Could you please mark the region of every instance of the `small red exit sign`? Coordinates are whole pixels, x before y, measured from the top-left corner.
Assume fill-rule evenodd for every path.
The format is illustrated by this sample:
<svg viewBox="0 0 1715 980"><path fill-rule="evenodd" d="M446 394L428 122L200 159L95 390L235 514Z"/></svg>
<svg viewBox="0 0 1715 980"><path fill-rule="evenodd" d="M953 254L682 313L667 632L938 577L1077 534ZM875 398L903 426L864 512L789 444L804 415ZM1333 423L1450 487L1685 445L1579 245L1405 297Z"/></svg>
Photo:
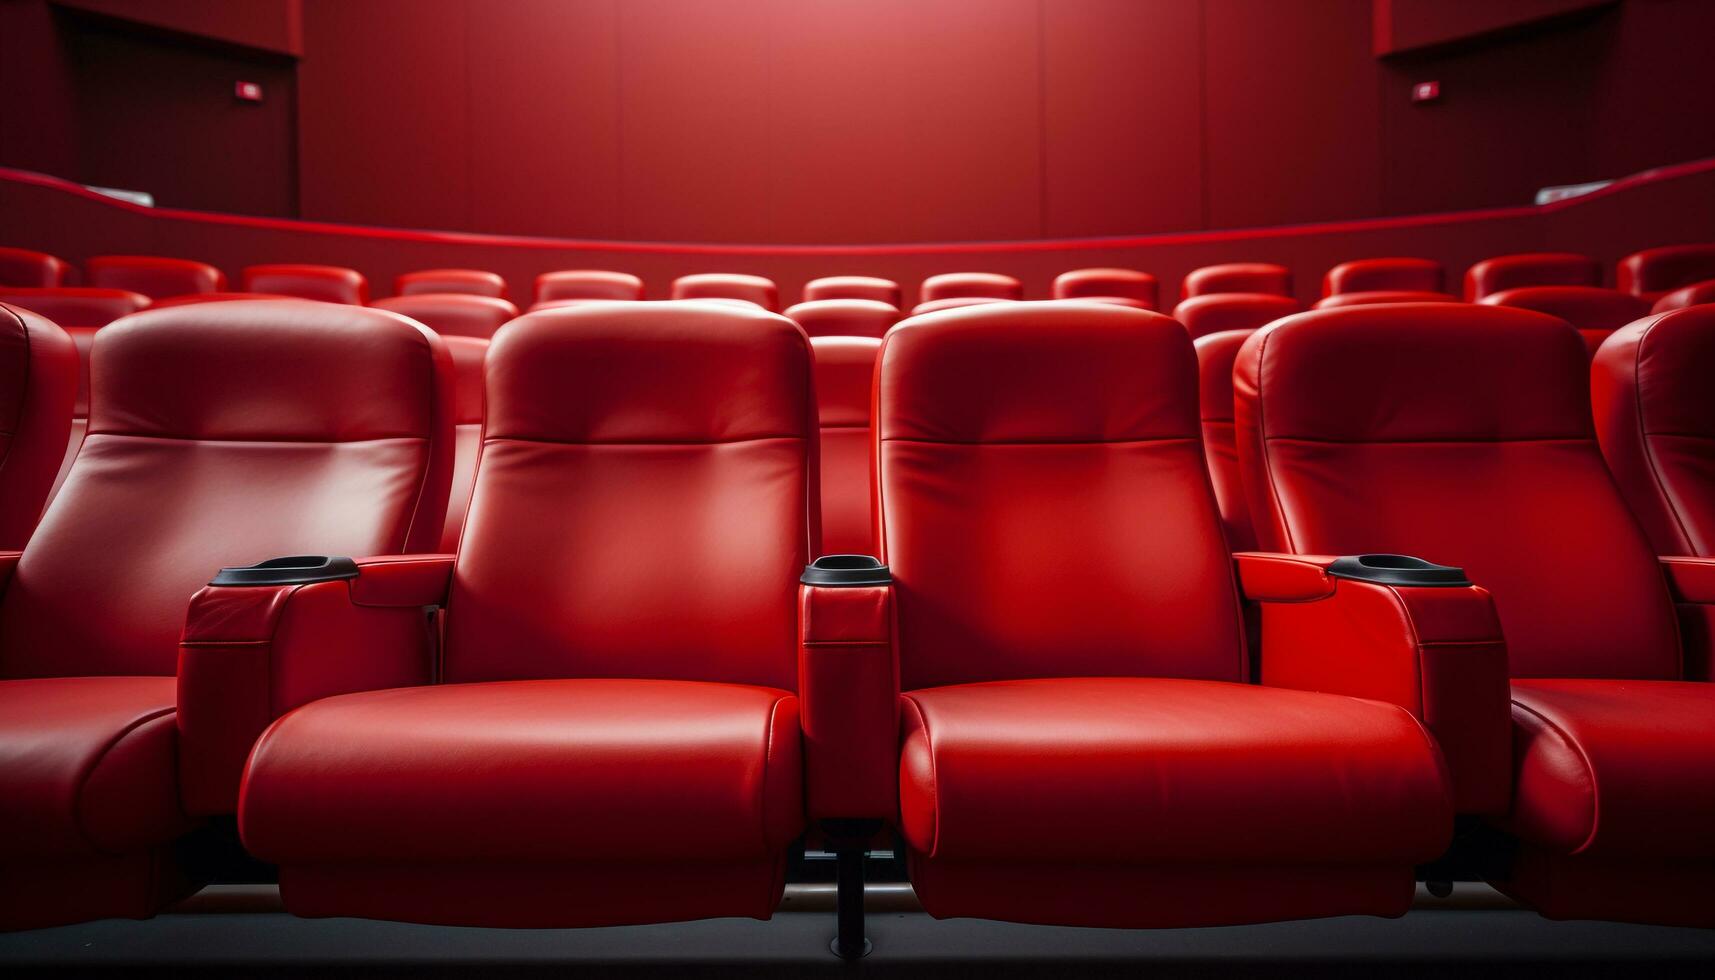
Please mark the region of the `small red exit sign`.
<svg viewBox="0 0 1715 980"><path fill-rule="evenodd" d="M1427 81L1413 84L1411 98L1414 103L1432 102L1438 100L1440 95L1439 81Z"/></svg>
<svg viewBox="0 0 1715 980"><path fill-rule="evenodd" d="M235 97L241 101L259 103L263 101L263 88L259 83L248 81L238 81L235 85Z"/></svg>

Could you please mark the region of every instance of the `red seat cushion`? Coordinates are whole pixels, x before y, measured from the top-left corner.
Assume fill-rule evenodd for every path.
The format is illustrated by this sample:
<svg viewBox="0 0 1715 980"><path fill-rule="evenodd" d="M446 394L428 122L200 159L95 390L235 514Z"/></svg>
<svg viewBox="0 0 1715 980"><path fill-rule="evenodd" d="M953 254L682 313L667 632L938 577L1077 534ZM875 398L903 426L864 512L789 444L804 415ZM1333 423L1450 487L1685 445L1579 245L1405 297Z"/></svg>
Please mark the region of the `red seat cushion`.
<svg viewBox="0 0 1715 980"><path fill-rule="evenodd" d="M783 690L745 685L662 680L584 679L458 684L351 694L315 702L287 715L266 734L252 755L239 817L246 846L263 859L289 864L489 861L596 862L610 859L714 862L768 859L801 830L801 756L797 697Z"/></svg>
<svg viewBox="0 0 1715 980"><path fill-rule="evenodd" d="M1432 859L1447 845L1452 814L1437 752L1418 723L1401 707L1352 698L1226 682L1152 678L1064 678L980 683L919 690L905 694L901 791L902 827L915 850L945 861L1004 859L1028 848L1034 860L1148 863L1206 861L1234 864L1409 862Z"/></svg>
<svg viewBox="0 0 1715 980"><path fill-rule="evenodd" d="M179 805L175 782L177 741L175 718L176 680L172 677L103 676L0 680L0 860L13 861L120 853L165 843L191 826Z"/></svg>
<svg viewBox="0 0 1715 980"><path fill-rule="evenodd" d="M1715 858L1715 685L1701 682L1582 679L1544 679L1514 681L1516 796L1510 826L1527 842L1571 853L1621 857Z"/></svg>

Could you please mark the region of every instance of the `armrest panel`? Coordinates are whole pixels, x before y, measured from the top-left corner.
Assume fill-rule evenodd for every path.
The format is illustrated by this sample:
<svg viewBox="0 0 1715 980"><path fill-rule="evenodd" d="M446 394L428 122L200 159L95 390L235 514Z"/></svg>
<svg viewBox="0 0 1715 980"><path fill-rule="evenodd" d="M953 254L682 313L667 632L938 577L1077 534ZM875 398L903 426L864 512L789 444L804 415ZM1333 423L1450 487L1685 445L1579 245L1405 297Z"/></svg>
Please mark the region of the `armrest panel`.
<svg viewBox="0 0 1715 980"><path fill-rule="evenodd" d="M1715 559L1692 557L1673 556L1659 558L1677 607L1680 625L1684 677L1689 680L1715 681Z"/></svg>
<svg viewBox="0 0 1715 980"><path fill-rule="evenodd" d="M1457 810L1462 813L1500 813L1509 806L1511 773L1510 682L1503 635L1489 593L1478 587L1437 588L1394 586L1330 577L1328 595L1316 599L1310 571L1286 569L1284 563L1240 555L1240 577L1248 599L1262 603L1262 682L1267 685L1327 692L1390 702L1404 707L1421 720L1437 742L1448 765ZM1293 572L1292 589L1280 585L1287 571ZM1305 559L1312 568L1321 559Z"/></svg>
<svg viewBox="0 0 1715 980"><path fill-rule="evenodd" d="M805 756L807 815L812 819L894 819L897 812L898 774L898 675L892 640L892 586L837 588L800 585L800 694Z"/></svg>
<svg viewBox="0 0 1715 980"><path fill-rule="evenodd" d="M360 578L303 585L205 588L193 596L180 646L178 680L181 792L188 813L219 814L235 812L244 765L253 744L273 720L304 703L339 694L429 683L433 678L435 639L425 607L439 604L452 566L451 556L419 556L411 560L392 558L360 560Z"/></svg>

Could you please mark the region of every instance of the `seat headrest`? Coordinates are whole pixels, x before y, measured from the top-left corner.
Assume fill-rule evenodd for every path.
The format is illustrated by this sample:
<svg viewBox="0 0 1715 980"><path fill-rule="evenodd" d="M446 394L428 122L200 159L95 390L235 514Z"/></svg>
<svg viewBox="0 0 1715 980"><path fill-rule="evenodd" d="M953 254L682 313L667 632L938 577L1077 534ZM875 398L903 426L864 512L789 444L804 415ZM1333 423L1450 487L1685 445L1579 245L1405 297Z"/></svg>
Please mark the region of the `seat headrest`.
<svg viewBox="0 0 1715 980"><path fill-rule="evenodd" d="M1640 298L1620 291L1588 286L1534 286L1506 290L1483 297L1479 303L1528 309L1558 317L1580 330L1615 330L1650 313L1650 303Z"/></svg>
<svg viewBox="0 0 1715 980"><path fill-rule="evenodd" d="M1559 319L1531 311L1489 305L1425 304L1350 307L1313 311L1278 320L1255 333L1242 348L1233 377L1238 399L1256 405L1265 437L1360 443L1418 441L1502 441L1593 438L1587 353L1579 334Z"/></svg>
<svg viewBox="0 0 1715 980"><path fill-rule="evenodd" d="M423 270L399 275L395 281L395 293L400 296L419 294L444 294L453 293L506 298L508 293L506 281L499 274L483 270L451 268Z"/></svg>
<svg viewBox="0 0 1715 980"><path fill-rule="evenodd" d="M1697 305L1715 303L1715 279L1708 279L1682 288L1666 294L1656 301L1650 312L1660 313Z"/></svg>
<svg viewBox="0 0 1715 980"><path fill-rule="evenodd" d="M1193 339L1212 334L1235 330L1253 330L1271 321L1301 311L1296 300L1283 296L1255 293L1209 293L1184 299L1174 309L1173 318L1183 324Z"/></svg>
<svg viewBox="0 0 1715 980"><path fill-rule="evenodd" d="M1641 319L1616 331L1603 343L1596 356L1596 372L1620 383L1628 396L1636 399L1640 414L1639 423L1647 434L1686 435L1715 435L1715 400L1709 397L1711 367L1715 365L1715 305L1704 305L1666 312Z"/></svg>
<svg viewBox="0 0 1715 980"><path fill-rule="evenodd" d="M673 299L728 299L748 301L770 311L779 310L777 286L772 280L762 276L728 273L707 273L681 276L673 281L670 294Z"/></svg>
<svg viewBox="0 0 1715 980"><path fill-rule="evenodd" d="M643 299L644 285L642 279L632 274L601 270L562 270L538 275L534 285L534 302L573 299L638 300Z"/></svg>
<svg viewBox="0 0 1715 980"><path fill-rule="evenodd" d="M830 276L812 280L804 286L802 297L804 302L835 299L864 299L882 302L897 308L902 305L902 290L898 283L890 279L865 276Z"/></svg>
<svg viewBox="0 0 1715 980"><path fill-rule="evenodd" d="M1439 292L1410 290L1366 290L1325 296L1313 303L1313 309L1327 309L1354 306L1408 303L1457 303L1462 301L1453 295Z"/></svg>
<svg viewBox="0 0 1715 980"><path fill-rule="evenodd" d="M178 438L266 441L352 441L396 437L435 437L437 399L451 399L451 365L441 340L420 324L387 311L298 300L260 300L197 304L142 311L116 321L96 334L91 353L90 432Z"/></svg>
<svg viewBox="0 0 1715 980"><path fill-rule="evenodd" d="M705 443L806 435L814 424L809 339L791 319L753 307L703 301L648 303L591 303L532 312L508 324L497 334L488 353L486 437L569 443Z"/></svg>
<svg viewBox="0 0 1715 980"><path fill-rule="evenodd" d="M1464 287L1466 301L1475 301L1494 293L1521 287L1558 285L1599 286L1601 279L1600 266L1595 260L1582 254L1566 252L1545 252L1541 253L1523 253L1493 257L1476 263L1467 270Z"/></svg>
<svg viewBox="0 0 1715 980"><path fill-rule="evenodd" d="M150 305L149 297L127 290L92 287L53 287L33 288L0 288L0 301L29 310L52 321L62 327L97 328Z"/></svg>
<svg viewBox="0 0 1715 980"><path fill-rule="evenodd" d="M127 289L158 299L181 294L222 292L226 289L226 275L214 266L199 261L169 257L128 255L93 256L85 263L87 283L92 286Z"/></svg>
<svg viewBox="0 0 1715 980"><path fill-rule="evenodd" d="M1233 371L1240 350L1247 339L1256 331L1252 328L1229 330L1198 337L1193 341L1198 361L1200 414L1203 421L1232 421L1234 417Z"/></svg>
<svg viewBox="0 0 1715 980"><path fill-rule="evenodd" d="M267 293L280 293L296 297L338 303L362 305L368 302L368 286L366 278L356 270L344 267L310 264L267 264L248 266L242 273L243 288L247 291Z"/></svg>
<svg viewBox="0 0 1715 980"><path fill-rule="evenodd" d="M1070 301L989 304L949 310L908 320L890 331L881 348L878 401L881 438L957 443L1042 442L1111 442L1195 437L1198 433L1196 364L1189 337L1178 323L1162 315L1120 306Z"/></svg>
<svg viewBox="0 0 1715 980"><path fill-rule="evenodd" d="M1065 272L1056 278L1052 287L1052 294L1055 299L1115 297L1134 300L1145 304L1152 309L1158 301L1158 284L1155 276L1137 270L1118 268L1090 268Z"/></svg>
<svg viewBox="0 0 1715 980"><path fill-rule="evenodd" d="M1387 257L1355 260L1336 265L1325 274L1322 295L1329 296L1345 293L1385 290L1398 291L1438 292L1443 289L1444 271L1440 263L1428 259L1409 257Z"/></svg>
<svg viewBox="0 0 1715 980"><path fill-rule="evenodd" d="M1017 300L1022 297L1022 284L1017 278L1002 274L979 272L964 272L960 273L947 273L931 276L923 281L920 288L920 303L943 299L979 297Z"/></svg>
<svg viewBox="0 0 1715 980"><path fill-rule="evenodd" d="M1293 291L1291 270L1273 263L1244 262L1212 265L1197 269L1186 275L1182 284L1182 298L1189 298L1202 295L1222 293L1258 293L1291 297Z"/></svg>
<svg viewBox="0 0 1715 980"><path fill-rule="evenodd" d="M845 336L811 337L814 359L816 392L819 409L819 421L822 426L868 426L871 415L873 374L881 342L877 338Z"/></svg>
<svg viewBox="0 0 1715 980"><path fill-rule="evenodd" d="M1699 243L1651 248L1627 256L1620 261L1617 270L1617 287L1622 291L1638 295L1653 294L1674 289L1715 276L1715 243Z"/></svg>
<svg viewBox="0 0 1715 980"><path fill-rule="evenodd" d="M866 337L879 338L903 316L896 307L879 301L860 299L828 299L803 302L788 308L784 314L796 322L812 337L833 336Z"/></svg>
<svg viewBox="0 0 1715 980"><path fill-rule="evenodd" d="M373 308L389 310L415 319L443 336L457 336L489 338L505 323L519 316L518 308L507 300L492 296L446 293L419 293L378 300L370 304Z"/></svg>

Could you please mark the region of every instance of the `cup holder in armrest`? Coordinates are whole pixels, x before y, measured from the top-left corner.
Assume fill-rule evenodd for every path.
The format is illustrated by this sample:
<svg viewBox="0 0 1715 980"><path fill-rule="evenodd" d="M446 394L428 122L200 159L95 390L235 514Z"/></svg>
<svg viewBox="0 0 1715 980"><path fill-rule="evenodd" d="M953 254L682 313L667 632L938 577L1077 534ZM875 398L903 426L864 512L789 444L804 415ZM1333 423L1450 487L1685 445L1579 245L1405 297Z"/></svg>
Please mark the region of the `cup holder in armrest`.
<svg viewBox="0 0 1715 980"><path fill-rule="evenodd" d="M1336 577L1381 584L1424 587L1465 587L1471 585L1462 568L1435 564L1412 556L1392 554L1365 554L1337 558L1326 567L1327 574Z"/></svg>
<svg viewBox="0 0 1715 980"><path fill-rule="evenodd" d="M888 585L892 582L890 569L874 557L861 555L830 555L817 558L806 567L800 579L801 584L825 587L854 587Z"/></svg>
<svg viewBox="0 0 1715 980"><path fill-rule="evenodd" d="M361 572L354 560L348 557L309 555L274 558L254 565L222 568L209 584L213 586L254 586L304 584L357 578Z"/></svg>

